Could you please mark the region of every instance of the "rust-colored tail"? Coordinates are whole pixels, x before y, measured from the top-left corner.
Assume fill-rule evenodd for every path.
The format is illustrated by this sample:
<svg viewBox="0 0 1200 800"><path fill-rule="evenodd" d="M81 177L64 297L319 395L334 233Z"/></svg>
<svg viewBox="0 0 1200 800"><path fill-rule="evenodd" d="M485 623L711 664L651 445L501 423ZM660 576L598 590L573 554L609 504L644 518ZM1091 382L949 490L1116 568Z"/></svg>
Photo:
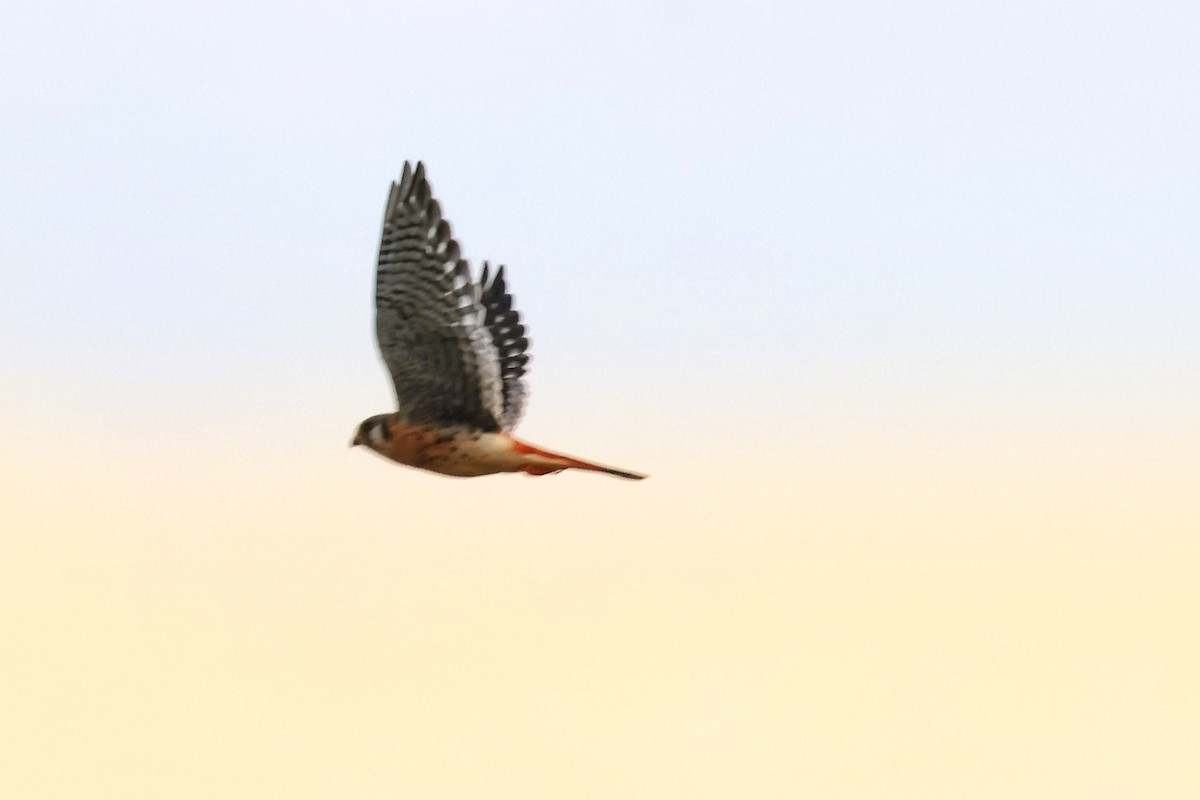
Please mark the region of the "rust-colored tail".
<svg viewBox="0 0 1200 800"><path fill-rule="evenodd" d="M643 480L646 475L614 468L541 449L513 438L513 450L518 453L533 457L519 469L528 474L537 476L559 472L566 469L578 469L599 472L630 480Z"/></svg>

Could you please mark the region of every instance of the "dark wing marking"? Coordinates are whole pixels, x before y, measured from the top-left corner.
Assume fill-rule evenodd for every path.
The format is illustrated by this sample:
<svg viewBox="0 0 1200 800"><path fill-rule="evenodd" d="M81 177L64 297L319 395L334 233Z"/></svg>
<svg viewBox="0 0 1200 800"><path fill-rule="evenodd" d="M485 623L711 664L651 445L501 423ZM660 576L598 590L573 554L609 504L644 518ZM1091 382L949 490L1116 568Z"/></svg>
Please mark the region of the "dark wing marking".
<svg viewBox="0 0 1200 800"><path fill-rule="evenodd" d="M504 277L504 266L499 266L489 282L489 264L484 262L480 279L482 290L482 301L485 311L485 326L489 332L498 356L502 381L503 409L500 423L503 430L510 431L516 426L524 409L527 391L523 378L529 358L527 351L530 343L518 311L513 308L513 298L506 288Z"/></svg>
<svg viewBox="0 0 1200 800"><path fill-rule="evenodd" d="M489 431L497 430L504 411L503 388L499 360L491 334L485 325L480 287L472 281L470 271L430 189L422 162L414 169L406 162L399 183L392 184L387 203L378 258L376 290L376 331L381 354L391 374L401 415L411 422L436 425L463 424Z"/></svg>

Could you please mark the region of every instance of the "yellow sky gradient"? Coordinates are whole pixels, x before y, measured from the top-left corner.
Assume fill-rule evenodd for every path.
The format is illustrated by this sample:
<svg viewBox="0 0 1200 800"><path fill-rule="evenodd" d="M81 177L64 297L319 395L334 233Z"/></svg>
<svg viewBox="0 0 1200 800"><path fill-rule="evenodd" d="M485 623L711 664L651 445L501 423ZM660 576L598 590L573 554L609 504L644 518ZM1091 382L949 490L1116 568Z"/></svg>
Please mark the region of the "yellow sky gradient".
<svg viewBox="0 0 1200 800"><path fill-rule="evenodd" d="M7 798L223 798L902 797L950 798L1187 796L1199 782L1200 713L1195 460L1029 441L984 447L979 436L956 447L842 447L814 440L790 456L782 446L759 456L727 446L733 431L713 432L714 452L690 446L680 426L670 448L630 447L615 425L573 433L561 418L543 417L544 445L574 437L576 452L652 472L641 485L586 475L458 481L404 470L339 446L231 455L224 445L151 459L150 469L95 455L97 441L70 456L18 436L19 459L5 462L16 524L0 569L4 699L0 773Z"/></svg>

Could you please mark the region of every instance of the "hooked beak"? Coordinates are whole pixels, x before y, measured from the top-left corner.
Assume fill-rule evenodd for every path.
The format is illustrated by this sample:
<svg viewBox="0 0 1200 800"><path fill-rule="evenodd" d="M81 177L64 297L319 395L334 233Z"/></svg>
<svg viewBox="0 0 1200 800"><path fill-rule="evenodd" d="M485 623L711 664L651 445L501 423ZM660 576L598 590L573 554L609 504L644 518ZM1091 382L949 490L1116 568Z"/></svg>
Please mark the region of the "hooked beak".
<svg viewBox="0 0 1200 800"><path fill-rule="evenodd" d="M362 439L361 434L356 434L349 446L352 447L358 446L362 444Z"/></svg>

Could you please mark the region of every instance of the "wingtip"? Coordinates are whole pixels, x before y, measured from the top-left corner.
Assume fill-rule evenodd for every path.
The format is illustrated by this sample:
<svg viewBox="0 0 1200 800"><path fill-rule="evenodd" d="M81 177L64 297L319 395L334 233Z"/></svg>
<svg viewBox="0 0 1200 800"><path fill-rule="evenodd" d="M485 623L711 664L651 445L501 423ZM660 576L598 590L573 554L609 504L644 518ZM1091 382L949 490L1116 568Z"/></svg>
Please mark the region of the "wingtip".
<svg viewBox="0 0 1200 800"><path fill-rule="evenodd" d="M412 192L413 188L420 186L425 180L425 170L423 162L419 160L414 164L408 160L404 160L399 181L395 182L393 185L398 187L402 195L406 197Z"/></svg>
<svg viewBox="0 0 1200 800"><path fill-rule="evenodd" d="M481 288L490 296L499 297L507 293L504 264L494 266L485 260L482 266L480 281Z"/></svg>

